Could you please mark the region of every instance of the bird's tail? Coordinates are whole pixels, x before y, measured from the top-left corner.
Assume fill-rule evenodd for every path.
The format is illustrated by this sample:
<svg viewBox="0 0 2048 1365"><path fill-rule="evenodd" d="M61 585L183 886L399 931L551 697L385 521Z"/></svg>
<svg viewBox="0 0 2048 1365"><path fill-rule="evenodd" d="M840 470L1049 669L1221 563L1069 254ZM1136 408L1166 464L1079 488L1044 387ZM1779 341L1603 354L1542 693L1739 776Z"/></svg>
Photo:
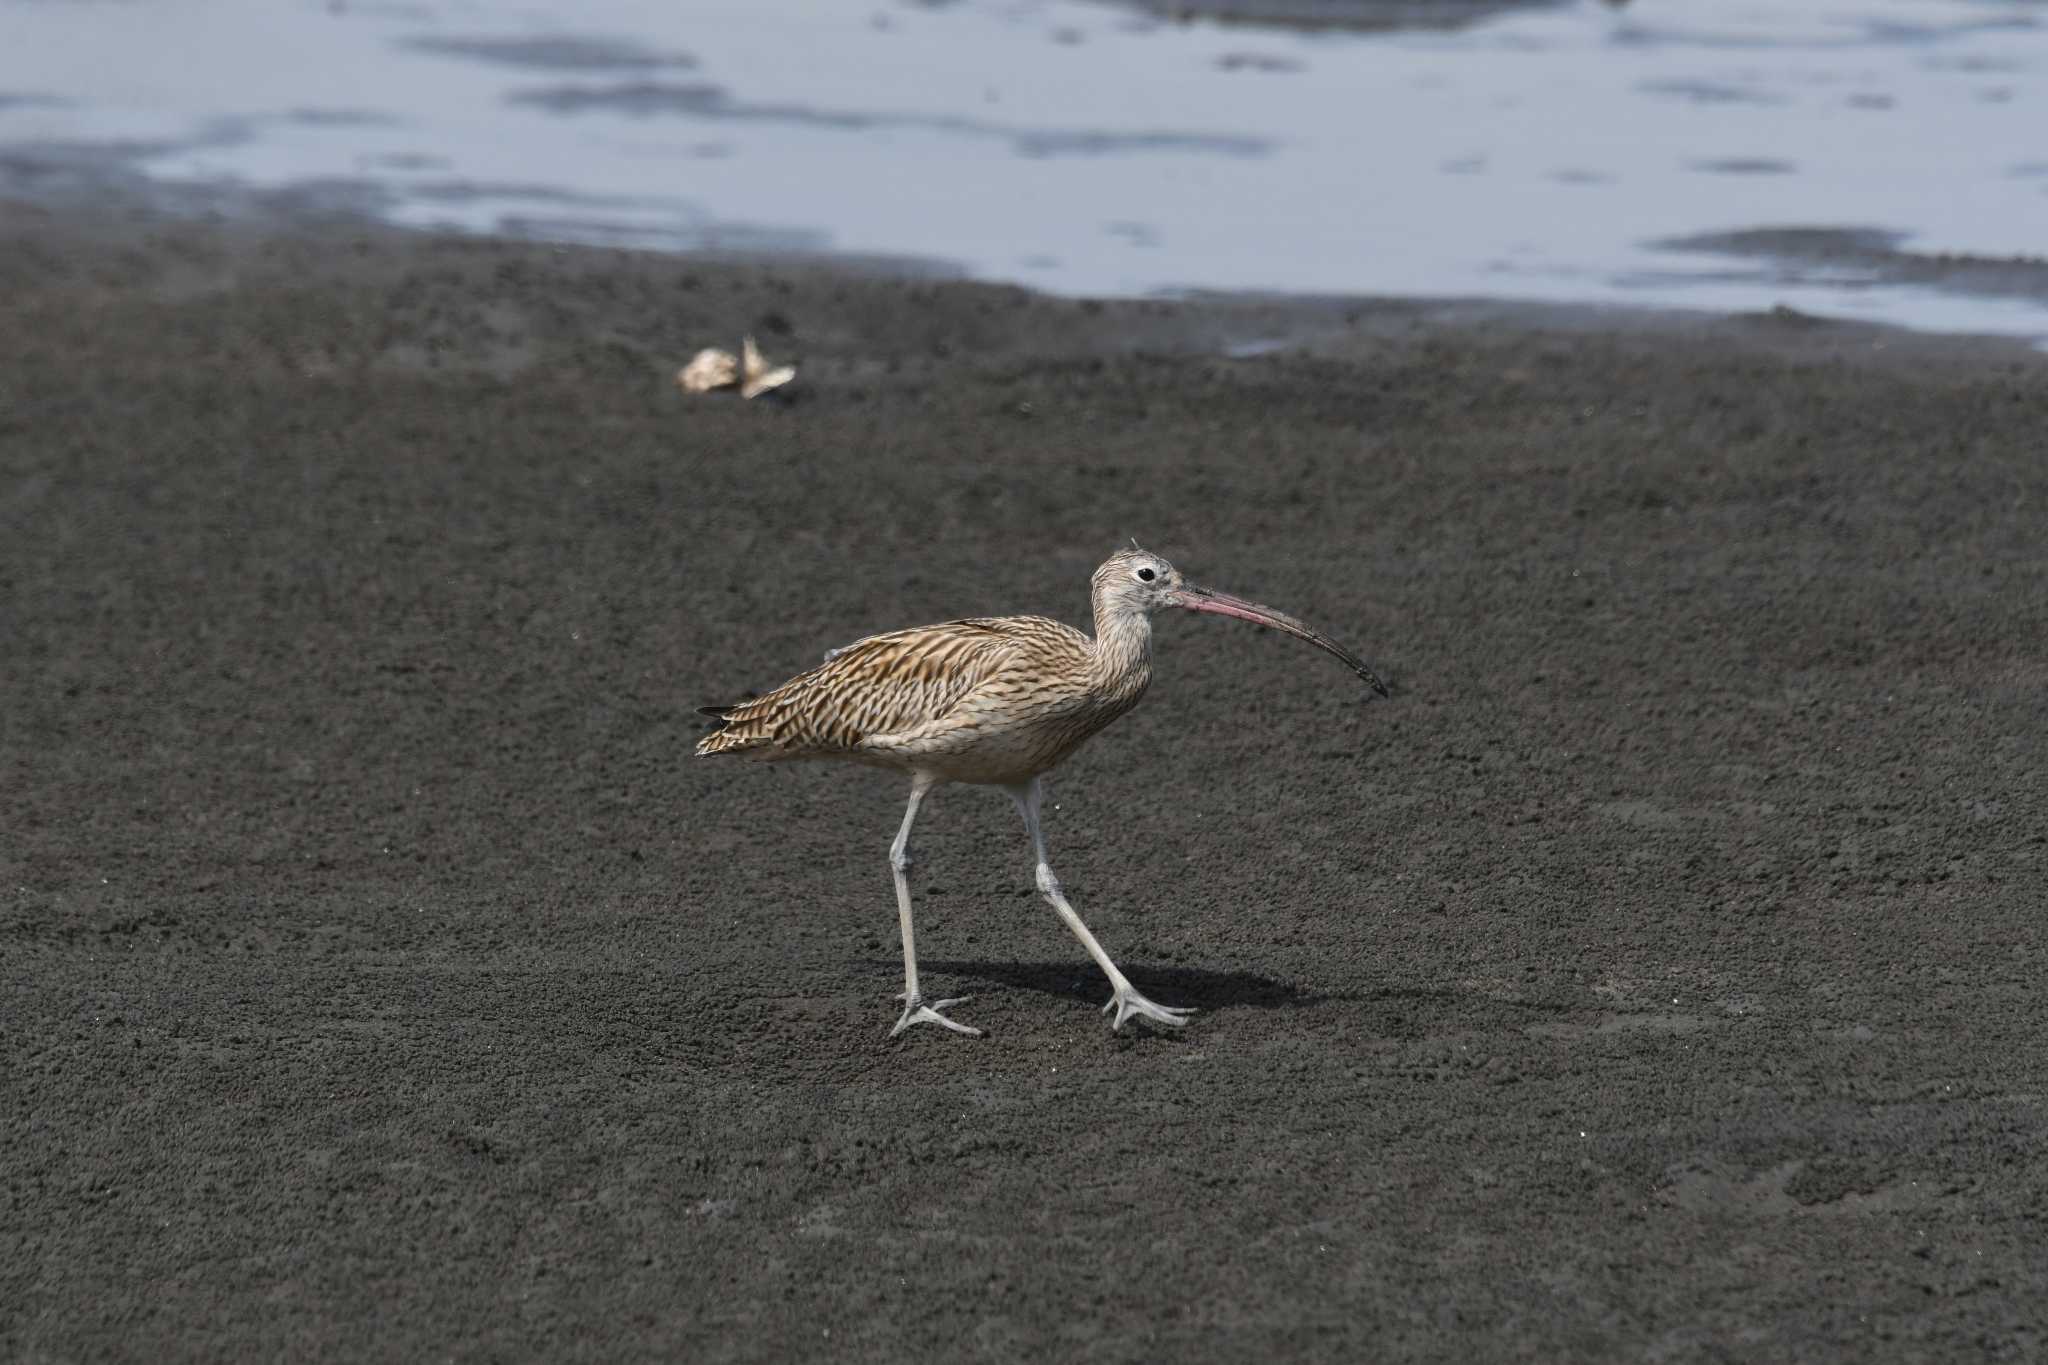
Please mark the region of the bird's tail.
<svg viewBox="0 0 2048 1365"><path fill-rule="evenodd" d="M731 713L737 708L731 705L711 705L696 708L696 713L715 722L704 737L696 745L695 752L697 756L706 756L724 751L730 747L730 725Z"/></svg>
<svg viewBox="0 0 2048 1365"><path fill-rule="evenodd" d="M739 753L766 748L773 743L772 736L748 713L751 702L699 707L696 713L715 721L709 732L696 744L696 756L708 756L723 753Z"/></svg>

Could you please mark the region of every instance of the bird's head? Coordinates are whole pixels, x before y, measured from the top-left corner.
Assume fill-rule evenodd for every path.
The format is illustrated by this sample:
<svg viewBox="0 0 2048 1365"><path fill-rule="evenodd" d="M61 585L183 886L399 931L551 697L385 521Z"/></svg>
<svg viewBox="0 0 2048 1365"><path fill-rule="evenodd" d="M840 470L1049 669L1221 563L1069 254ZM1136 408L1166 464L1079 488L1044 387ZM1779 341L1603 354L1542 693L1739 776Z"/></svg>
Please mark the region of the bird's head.
<svg viewBox="0 0 2048 1365"><path fill-rule="evenodd" d="M1130 548L1117 551L1097 569L1093 577L1093 594L1097 601L1119 612L1149 613L1163 607L1178 605L1173 594L1187 585L1178 571L1162 556L1140 549L1134 542Z"/></svg>
<svg viewBox="0 0 2048 1365"><path fill-rule="evenodd" d="M1117 551L1097 569L1092 579L1098 619L1144 615L1166 607L1234 617L1290 634L1338 657L1382 696L1388 695L1386 686L1367 665L1320 632L1283 612L1190 582L1164 558L1139 547L1134 540L1130 548Z"/></svg>

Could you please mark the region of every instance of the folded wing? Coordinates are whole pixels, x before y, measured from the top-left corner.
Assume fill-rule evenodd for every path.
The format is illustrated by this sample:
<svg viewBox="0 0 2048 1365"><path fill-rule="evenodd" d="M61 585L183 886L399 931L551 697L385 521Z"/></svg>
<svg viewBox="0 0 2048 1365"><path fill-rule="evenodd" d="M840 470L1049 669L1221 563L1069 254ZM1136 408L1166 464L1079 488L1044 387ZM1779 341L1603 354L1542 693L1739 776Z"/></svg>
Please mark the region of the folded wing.
<svg viewBox="0 0 2048 1365"><path fill-rule="evenodd" d="M964 698L1013 662L1024 647L1014 633L998 620L968 619L868 637L830 653L824 662L760 697L734 705L699 708L723 724L697 744L697 754L744 753L768 759L854 755L870 737L898 734L940 721Z"/></svg>

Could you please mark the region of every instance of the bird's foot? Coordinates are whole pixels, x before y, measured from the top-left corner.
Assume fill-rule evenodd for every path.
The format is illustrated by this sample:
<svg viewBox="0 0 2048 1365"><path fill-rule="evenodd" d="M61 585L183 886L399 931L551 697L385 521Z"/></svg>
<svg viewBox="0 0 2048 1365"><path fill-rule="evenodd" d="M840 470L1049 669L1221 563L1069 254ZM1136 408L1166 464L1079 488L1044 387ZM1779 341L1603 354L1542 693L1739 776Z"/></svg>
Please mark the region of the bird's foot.
<svg viewBox="0 0 2048 1365"><path fill-rule="evenodd" d="M895 1038L914 1024L933 1023L955 1032L971 1036L981 1036L982 1031L946 1017L941 1011L958 1004L964 1003L971 997L961 997L926 1003L921 996L911 997L900 995L896 998L906 1000L905 1011L892 1030L890 1036Z"/></svg>
<svg viewBox="0 0 2048 1365"><path fill-rule="evenodd" d="M1130 1017L1139 1016L1170 1027L1182 1027L1196 1010L1192 1007L1166 1007L1151 1001L1127 983L1117 989L1111 1000L1103 1008L1103 1012L1115 1011L1112 1030L1119 1030Z"/></svg>

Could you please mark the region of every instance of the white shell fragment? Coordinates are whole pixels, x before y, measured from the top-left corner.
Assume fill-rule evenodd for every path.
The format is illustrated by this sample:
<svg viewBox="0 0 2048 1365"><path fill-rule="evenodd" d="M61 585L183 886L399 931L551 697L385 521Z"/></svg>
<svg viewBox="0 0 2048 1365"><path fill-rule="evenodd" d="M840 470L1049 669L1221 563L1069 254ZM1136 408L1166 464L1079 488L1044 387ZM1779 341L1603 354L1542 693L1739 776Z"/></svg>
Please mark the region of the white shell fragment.
<svg viewBox="0 0 2048 1365"><path fill-rule="evenodd" d="M736 358L729 352L716 348L706 348L698 352L676 375L677 382L686 392L699 393L731 386L737 379L739 366Z"/></svg>
<svg viewBox="0 0 2048 1365"><path fill-rule="evenodd" d="M743 398L749 399L789 383L797 375L794 366L769 367L750 334L743 338L742 355L737 358L730 352L715 347L700 350L676 375L677 384L687 392L702 393L738 385Z"/></svg>
<svg viewBox="0 0 2048 1365"><path fill-rule="evenodd" d="M743 398L751 399L762 393L789 383L795 377L796 371L792 365L769 369L752 336L743 337L741 394Z"/></svg>

